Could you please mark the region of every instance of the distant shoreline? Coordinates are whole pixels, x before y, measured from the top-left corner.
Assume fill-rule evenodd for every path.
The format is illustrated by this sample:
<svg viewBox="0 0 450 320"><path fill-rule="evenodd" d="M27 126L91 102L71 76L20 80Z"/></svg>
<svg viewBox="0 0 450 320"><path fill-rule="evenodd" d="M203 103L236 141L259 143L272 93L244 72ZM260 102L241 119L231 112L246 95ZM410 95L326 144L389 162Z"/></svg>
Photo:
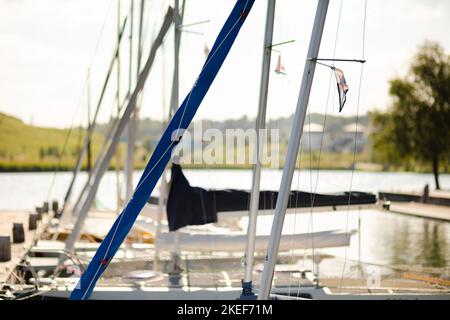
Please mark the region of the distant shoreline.
<svg viewBox="0 0 450 320"><path fill-rule="evenodd" d="M0 173L34 173L45 172L49 173L57 171L58 172L73 172L73 166L65 165L46 164L42 165L32 164L16 164L6 165L0 163ZM368 172L405 172L429 174L433 172L430 170L406 170L399 168L384 168L378 164L357 163L355 166L355 171ZM203 165L183 165L183 168L187 169L206 170L222 169L229 170L252 170L252 165L211 165L207 166ZM320 166L318 170L330 170L343 171L353 169L349 166ZM134 170L142 170L146 167L142 165L137 165ZM308 170L310 166L301 166L301 170ZM114 166L111 166L107 171L112 171L116 170ZM450 171L441 171L440 174L449 174ZM317 169L317 166L312 166L313 171ZM81 171L87 171L84 166ZM282 170L283 166L277 169Z"/></svg>

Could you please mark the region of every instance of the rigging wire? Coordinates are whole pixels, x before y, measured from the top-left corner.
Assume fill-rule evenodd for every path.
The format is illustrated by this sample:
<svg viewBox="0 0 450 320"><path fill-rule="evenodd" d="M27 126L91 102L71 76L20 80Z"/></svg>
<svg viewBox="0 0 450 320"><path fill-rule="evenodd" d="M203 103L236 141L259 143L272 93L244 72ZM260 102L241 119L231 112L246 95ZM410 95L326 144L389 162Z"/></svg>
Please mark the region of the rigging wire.
<svg viewBox="0 0 450 320"><path fill-rule="evenodd" d="M86 83L83 85L83 89L80 94L79 97L78 101L72 120L70 127L67 132L64 142L62 150L58 157L58 164L53 172L52 178L50 184L47 194L47 198L46 196L47 201L50 201L50 196L55 182L56 176L59 171L61 167L62 159L66 151L69 139L73 131L75 125L75 121L81 102L83 96Z"/></svg>
<svg viewBox="0 0 450 320"><path fill-rule="evenodd" d="M346 221L346 232L348 232L349 217L351 194L353 183L353 179L355 167L356 154L357 148L357 141L358 127L359 117L360 101L362 84L363 76L364 64L361 64L360 69L360 74L358 91L357 102L356 118L354 138L354 146L352 163L352 167L350 181L349 194L347 206ZM365 44L366 28L367 6L367 0L365 0L364 5L363 25L362 40L362 59L366 58L365 57ZM345 271L347 260L347 247L344 247L344 263L341 276L339 287L339 293L341 293L342 287Z"/></svg>
<svg viewBox="0 0 450 320"><path fill-rule="evenodd" d="M86 89L87 85L87 79L85 79L82 86L76 106L75 111L73 115L71 124L67 133L65 139L63 146L62 151L59 155L58 160L58 164L54 171L46 197L47 201L50 201L50 196L52 192L57 174L61 168L62 159L66 151L68 144L69 139L73 131L77 114L79 109L81 105L82 98ZM100 31L91 60L89 64L89 68L92 66L97 54L99 47L100 42L103 37L103 33L105 28L106 22L109 16L110 11L113 0L110 0Z"/></svg>
<svg viewBox="0 0 450 320"><path fill-rule="evenodd" d="M312 269L314 274L316 273L315 266L315 259L314 234L314 224L313 218L314 214L313 210L315 199L315 195L317 191L319 179L319 172L322 151L323 147L324 135L325 130L327 121L329 101L331 86L333 79L333 70L330 70L329 82L327 96L326 100L325 113L322 127L322 131L319 150L318 160L317 164L315 185L312 191L312 150L310 150L310 172L311 194L311 202L310 219L311 235L312 257ZM342 12L343 0L341 0L340 4L337 24L334 44L333 53L333 59L335 59L339 34ZM309 111L309 123L311 126L311 114ZM311 134L309 135L310 143L310 149L311 147ZM336 92L333 89L333 98ZM334 62L333 65L334 68Z"/></svg>
<svg viewBox="0 0 450 320"><path fill-rule="evenodd" d="M310 176L311 208L308 221L307 232L311 231L312 260L312 267L313 275L315 272L315 259L314 238L313 209L315 198L315 194L317 190L319 178L319 170L325 130L327 119L331 86L333 78L333 70L330 70L329 82L326 101L324 118L319 150L318 160L317 164L315 185L313 191L312 184L312 161L311 138L311 134L309 134L309 156ZM343 0L341 0L339 8L338 18L334 43L333 54L333 59L335 58L337 49L337 43L339 34L341 18L342 14ZM298 195L296 197L296 208L294 212L294 231L296 228L296 218L298 213L297 209ZM311 113L308 111L308 117L309 125L311 128ZM298 298L301 283L301 279L300 277L297 292L297 296ZM300 171L299 171L297 182L297 190L299 190ZM303 266L306 259L306 250L305 248L303 259ZM333 91L333 102L335 95L335 91ZM290 282L291 273L289 274L289 284ZM301 158L301 147L299 153ZM289 285L289 291L292 287ZM300 168L300 161L299 163L299 170Z"/></svg>
<svg viewBox="0 0 450 320"><path fill-rule="evenodd" d="M108 19L111 7L114 0L110 0L102 25L100 31L96 44L93 55L89 64L89 65L91 68L93 64L97 54L99 48L100 42L103 37L103 35L107 19Z"/></svg>

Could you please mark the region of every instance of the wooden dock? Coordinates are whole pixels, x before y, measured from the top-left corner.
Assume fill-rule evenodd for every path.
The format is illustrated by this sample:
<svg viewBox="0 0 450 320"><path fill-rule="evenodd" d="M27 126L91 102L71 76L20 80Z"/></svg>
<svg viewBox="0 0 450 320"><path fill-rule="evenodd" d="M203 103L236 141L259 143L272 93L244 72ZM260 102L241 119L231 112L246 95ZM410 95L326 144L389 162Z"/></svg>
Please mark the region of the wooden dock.
<svg viewBox="0 0 450 320"><path fill-rule="evenodd" d="M394 190L390 191L379 191L379 199L384 200L395 202L424 202L432 205L443 206L450 206L450 192L441 190L430 190L425 200L423 191L397 191Z"/></svg>
<svg viewBox="0 0 450 320"><path fill-rule="evenodd" d="M432 219L450 222L450 191L434 190L423 190L422 192L416 191L379 191L379 199L390 202L389 211L397 213Z"/></svg>
<svg viewBox="0 0 450 320"><path fill-rule="evenodd" d="M392 202L390 205L389 211L393 212L398 213L420 217L438 220L450 222L450 207L437 205L427 204L415 202Z"/></svg>
<svg viewBox="0 0 450 320"><path fill-rule="evenodd" d="M14 211L11 210L7 211L0 211L0 235L10 236L11 242L11 260L6 262L0 262L0 283L4 282L11 276L11 272L15 269L15 267L20 261L27 249L32 245L34 237L37 231L35 230L30 231L28 226L29 220L29 213L24 211ZM13 239L12 234L13 223L22 223L24 228L25 236L25 242L21 243L13 243Z"/></svg>

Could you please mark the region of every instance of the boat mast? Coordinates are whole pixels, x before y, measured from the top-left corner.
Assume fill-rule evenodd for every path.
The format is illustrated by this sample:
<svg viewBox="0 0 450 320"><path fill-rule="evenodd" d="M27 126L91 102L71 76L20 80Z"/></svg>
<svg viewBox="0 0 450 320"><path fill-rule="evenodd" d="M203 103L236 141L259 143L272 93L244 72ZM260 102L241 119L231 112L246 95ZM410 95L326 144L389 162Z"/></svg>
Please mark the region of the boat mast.
<svg viewBox="0 0 450 320"><path fill-rule="evenodd" d="M87 127L87 131L89 131L91 126L91 111L90 90L90 68L88 68L87 73L87 121L88 125ZM88 177L91 173L92 167L92 141L91 137L87 136L87 165L86 170L88 174Z"/></svg>
<svg viewBox="0 0 450 320"><path fill-rule="evenodd" d="M301 85L288 146L287 154L281 182L279 194L277 200L268 248L265 260L258 298L260 300L264 300L268 299L270 293L273 277L284 221L296 160L303 129L304 122L315 70L316 62L318 55L328 7L329 0L319 0L318 4L311 37Z"/></svg>
<svg viewBox="0 0 450 320"><path fill-rule="evenodd" d="M161 177L160 185L159 187L158 208L157 215L155 223L155 228L154 237L155 239L153 255L153 270L158 272L159 268L159 246L156 239L158 239L161 233L161 225L162 217L164 213L165 209L165 200L163 196L167 193L166 188L167 183L165 177L165 170ZM167 105L166 102L166 57L165 44L163 43L161 47L162 71L162 102L163 116L162 121L164 125L164 117L166 110ZM165 5L161 2L162 6Z"/></svg>
<svg viewBox="0 0 450 320"><path fill-rule="evenodd" d="M125 177L125 202L127 202L131 197L133 190L133 182L132 178L133 170L133 164L135 148L136 130L138 111L137 113L137 109L133 114L128 124L127 144L125 165L124 169ZM130 23L129 46L129 65L128 88L128 96L131 92L133 75L132 61L133 63L133 49L134 7L134 0L131 0L130 7ZM138 45L140 46L140 42ZM141 26L141 20L140 23Z"/></svg>
<svg viewBox="0 0 450 320"><path fill-rule="evenodd" d="M139 77L134 90L128 101L127 106L119 122L112 135L112 140L106 152L104 157L101 161L97 170L93 181L91 187L85 197L82 205L81 205L77 220L72 231L65 244L65 252L72 252L76 241L77 241L80 235L82 227L87 216L88 212L92 205L93 201L101 180L108 168L113 157L120 138L128 122L133 111L135 110L137 99L142 90L147 79L155 58L157 51L161 44L173 20L173 9L169 7L158 35L152 44L148 59ZM63 263L61 258L59 264Z"/></svg>
<svg viewBox="0 0 450 320"><path fill-rule="evenodd" d="M117 115L117 119L120 119L120 112L121 110L120 99L120 48L119 44L120 38L120 21L121 11L120 4L121 6L120 0L117 0L117 41L119 50L118 50L116 58L117 85L116 92L116 101ZM120 147L116 149L116 195L117 199L116 204L116 210L117 214L119 214L121 206L120 178L120 174L121 156Z"/></svg>
<svg viewBox="0 0 450 320"><path fill-rule="evenodd" d="M252 276L254 261L255 240L256 236L257 214L259 206L260 181L261 175L261 163L264 145L264 136L261 132L265 129L266 123L266 112L268 96L268 89L270 74L270 65L272 46L274 20L276 0L268 0L265 31L264 42L262 67L259 98L259 105L256 123L257 140L256 141L256 162L253 166L253 170L252 187L250 201L249 219L247 233L247 238L245 258L245 272L242 284L242 296L254 296L252 288Z"/></svg>
<svg viewBox="0 0 450 320"><path fill-rule="evenodd" d="M184 7L185 1L183 1L181 15L180 12L179 0L174 0L174 65L171 95L169 117L176 112L179 105L179 55L181 39L181 29L184 13ZM171 286L180 286L180 269L179 265L180 259L180 245L179 232L174 230L174 237L173 250L171 254L172 259L172 263L169 270ZM166 168L161 177L160 198L159 196L160 205L159 203L160 208L164 208L165 204L165 199L167 198L167 194ZM160 233L160 227L162 214L158 214L157 229Z"/></svg>
<svg viewBox="0 0 450 320"><path fill-rule="evenodd" d="M178 107L179 95L179 55L181 36L181 30L180 26L182 25L182 17L180 16L179 5L179 0L174 0L174 8L175 12L174 19L174 68L173 75L171 96L170 107L170 114L174 114Z"/></svg>

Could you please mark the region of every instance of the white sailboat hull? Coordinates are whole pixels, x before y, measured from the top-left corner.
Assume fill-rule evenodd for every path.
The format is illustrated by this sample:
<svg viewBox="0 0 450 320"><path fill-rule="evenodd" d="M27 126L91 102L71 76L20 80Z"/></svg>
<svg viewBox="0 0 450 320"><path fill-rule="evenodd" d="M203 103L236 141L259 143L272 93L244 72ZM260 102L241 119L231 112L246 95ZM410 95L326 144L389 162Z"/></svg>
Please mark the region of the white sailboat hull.
<svg viewBox="0 0 450 320"><path fill-rule="evenodd" d="M181 251L208 252L218 251L233 252L241 252L245 251L247 234L190 234L179 232L179 240ZM286 251L296 249L325 248L347 246L350 244L350 240L352 233L347 233L334 230L311 233L284 235L280 243L280 251ZM166 233L160 235L156 241L156 245L162 250L172 250L174 241L172 233ZM255 246L255 250L261 252L266 252L269 236L264 235L260 235L256 237Z"/></svg>

